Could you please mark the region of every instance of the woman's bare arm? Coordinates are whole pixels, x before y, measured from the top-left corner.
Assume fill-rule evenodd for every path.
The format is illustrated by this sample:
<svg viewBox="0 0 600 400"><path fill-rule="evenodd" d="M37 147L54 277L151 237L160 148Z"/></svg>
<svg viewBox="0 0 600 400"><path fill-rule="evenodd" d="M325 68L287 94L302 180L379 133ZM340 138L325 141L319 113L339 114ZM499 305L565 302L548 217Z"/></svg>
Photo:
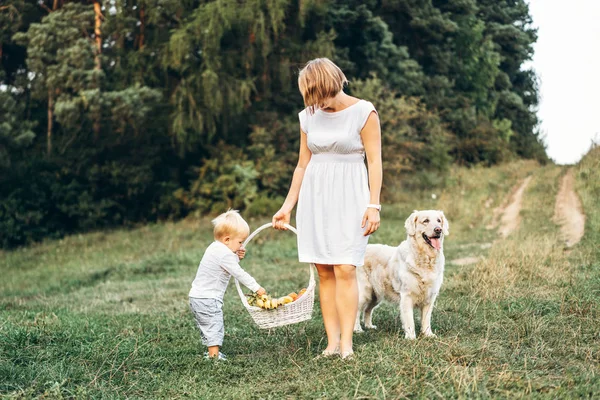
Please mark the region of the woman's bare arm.
<svg viewBox="0 0 600 400"><path fill-rule="evenodd" d="M370 195L370 204L380 204L380 196L382 184L382 174L381 139L381 132L379 118L376 112L373 111L369 116L361 132L361 136L365 150L367 159ZM379 228L380 222L379 210L372 208L368 208L365 212L362 223L363 229L366 225L365 236L374 232Z"/></svg>

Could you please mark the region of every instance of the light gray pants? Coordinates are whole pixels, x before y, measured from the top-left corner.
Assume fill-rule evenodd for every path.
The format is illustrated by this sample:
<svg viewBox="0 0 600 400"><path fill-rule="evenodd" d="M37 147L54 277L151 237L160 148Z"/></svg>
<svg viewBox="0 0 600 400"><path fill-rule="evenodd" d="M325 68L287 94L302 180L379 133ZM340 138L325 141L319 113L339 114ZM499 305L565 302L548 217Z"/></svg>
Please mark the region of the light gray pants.
<svg viewBox="0 0 600 400"><path fill-rule="evenodd" d="M224 324L222 308L223 303L219 299L205 298L198 298L190 297L189 299L191 311L194 315L197 327L200 331L203 344L209 347L212 346L222 346L224 335Z"/></svg>

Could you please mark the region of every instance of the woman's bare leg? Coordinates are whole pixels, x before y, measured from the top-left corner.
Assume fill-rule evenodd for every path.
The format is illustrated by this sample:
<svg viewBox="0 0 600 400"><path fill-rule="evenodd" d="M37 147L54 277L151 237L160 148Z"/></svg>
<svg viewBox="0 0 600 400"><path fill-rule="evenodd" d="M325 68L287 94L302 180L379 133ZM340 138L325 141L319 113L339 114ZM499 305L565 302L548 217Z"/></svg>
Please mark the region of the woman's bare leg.
<svg viewBox="0 0 600 400"><path fill-rule="evenodd" d="M358 310L358 285L356 275L356 267L352 265L334 265L334 270L336 286L336 300L337 314L339 319L340 339L340 351L342 354L352 352L352 345L353 331Z"/></svg>
<svg viewBox="0 0 600 400"><path fill-rule="evenodd" d="M339 346L340 340L340 326L336 303L336 277L333 266L329 265L316 264L319 277L320 301L323 318L328 341L325 351L333 351Z"/></svg>

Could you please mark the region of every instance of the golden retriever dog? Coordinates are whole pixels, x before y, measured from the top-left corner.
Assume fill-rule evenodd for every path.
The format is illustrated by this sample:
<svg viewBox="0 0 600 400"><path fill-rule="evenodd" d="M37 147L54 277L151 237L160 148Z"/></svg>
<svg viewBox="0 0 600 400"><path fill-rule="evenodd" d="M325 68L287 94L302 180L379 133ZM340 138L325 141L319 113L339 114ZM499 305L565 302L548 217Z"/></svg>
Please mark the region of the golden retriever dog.
<svg viewBox="0 0 600 400"><path fill-rule="evenodd" d="M435 336L431 329L431 316L433 307L443 281L444 263L443 244L444 236L449 234L449 224L442 211L434 210L414 211L405 222L407 237L398 247L376 244L367 246L364 266L357 268L357 277L359 289L359 309L355 325L355 332L361 332L360 316L363 312L365 328L376 329L372 322L372 311L384 300L399 305L402 324L406 339L416 339L413 310L416 307L421 309L421 333L425 336Z"/></svg>

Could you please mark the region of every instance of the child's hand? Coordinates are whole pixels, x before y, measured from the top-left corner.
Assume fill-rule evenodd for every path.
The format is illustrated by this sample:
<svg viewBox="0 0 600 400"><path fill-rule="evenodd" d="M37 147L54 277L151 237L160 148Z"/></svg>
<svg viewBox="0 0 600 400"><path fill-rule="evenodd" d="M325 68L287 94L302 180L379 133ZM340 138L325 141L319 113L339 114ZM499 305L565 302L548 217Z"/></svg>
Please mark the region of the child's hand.
<svg viewBox="0 0 600 400"><path fill-rule="evenodd" d="M235 253L238 255L238 256L240 260L244 258L245 256L246 250L243 248L242 248Z"/></svg>
<svg viewBox="0 0 600 400"><path fill-rule="evenodd" d="M266 294L266 290L265 289L261 287L256 293L261 296L265 294Z"/></svg>

